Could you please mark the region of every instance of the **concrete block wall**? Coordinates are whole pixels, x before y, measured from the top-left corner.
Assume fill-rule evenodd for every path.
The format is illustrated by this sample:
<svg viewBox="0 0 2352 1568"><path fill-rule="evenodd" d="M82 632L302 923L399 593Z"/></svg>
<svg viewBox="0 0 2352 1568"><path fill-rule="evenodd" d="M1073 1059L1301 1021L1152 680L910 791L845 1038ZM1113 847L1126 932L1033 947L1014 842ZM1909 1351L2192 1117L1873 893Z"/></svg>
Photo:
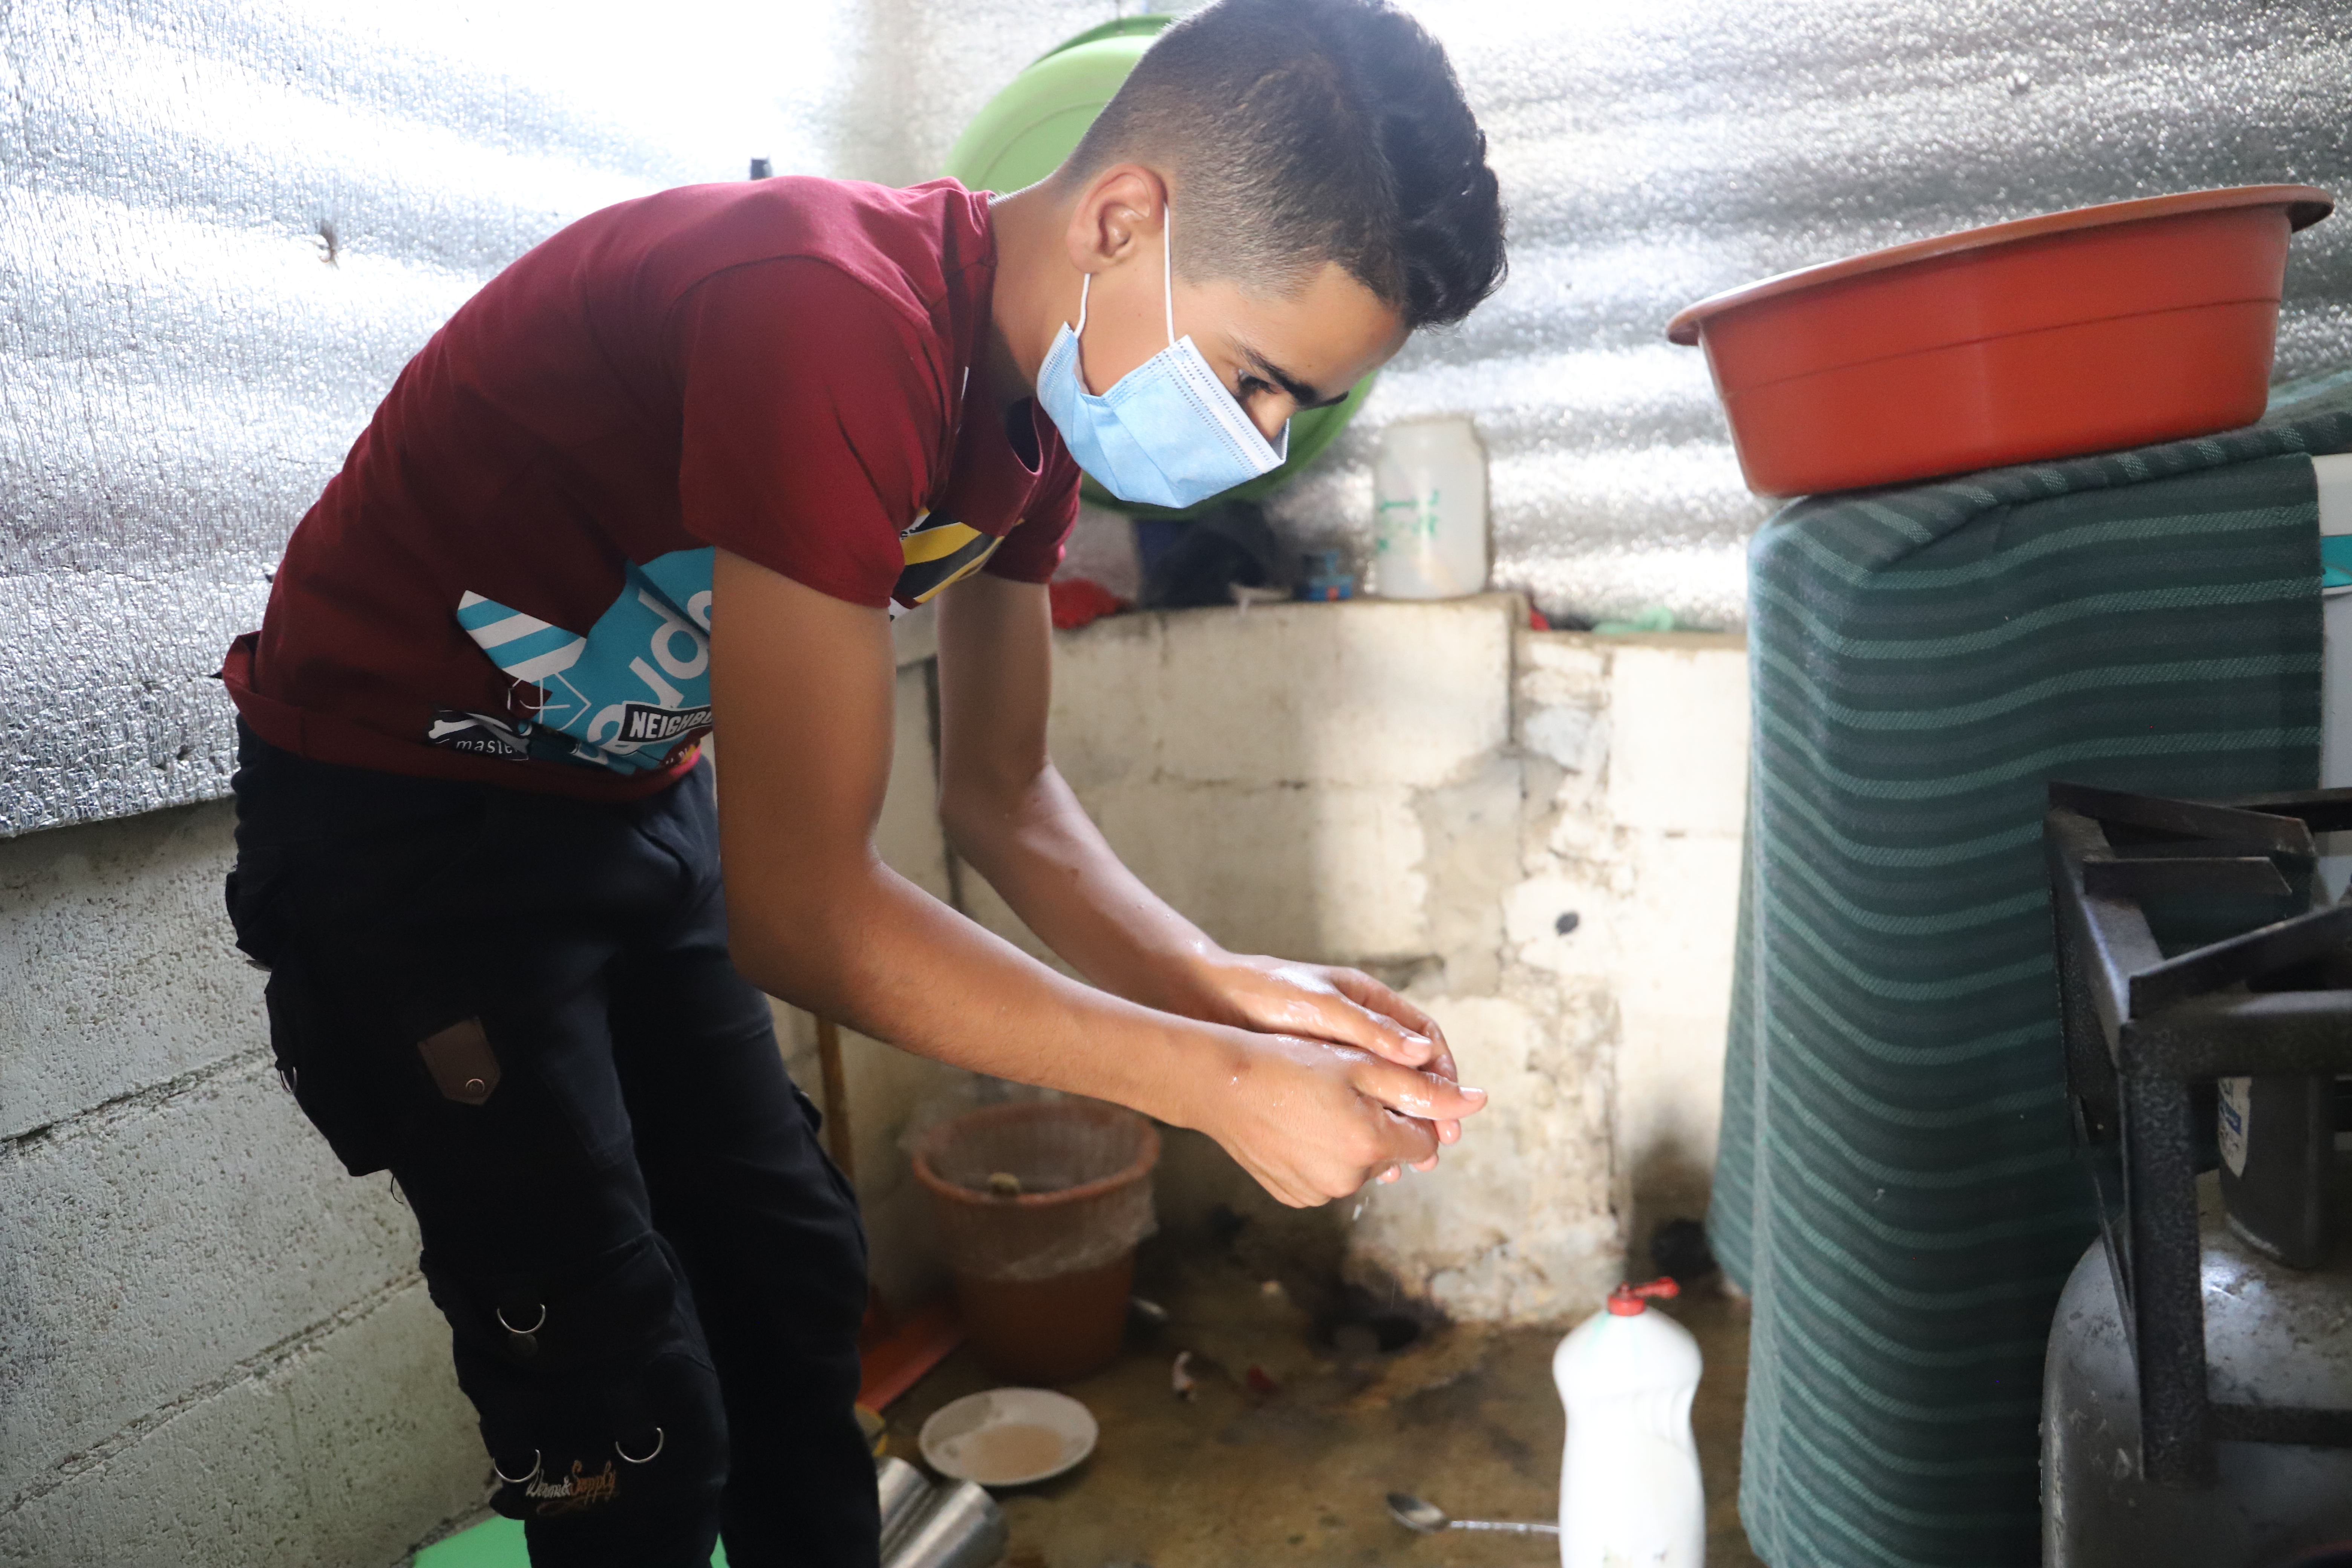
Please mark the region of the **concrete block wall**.
<svg viewBox="0 0 2352 1568"><path fill-rule="evenodd" d="M364 1568L406 1562L412 1547L480 1510L488 1474L473 1418L449 1368L447 1331L417 1277L415 1227L384 1178L349 1179L276 1080L257 973L232 946L220 883L233 858L233 806L224 802L0 841L0 1563L37 1568ZM845 1032L844 1049L877 1281L887 1300L911 1305L940 1287L927 1208L900 1144L919 1111L973 1099L973 1078ZM892 866L952 903L951 870L935 812L927 628L911 625L898 685L896 770L877 839ZM789 1066L812 1096L822 1093L809 1018L778 1005Z"/></svg>
<svg viewBox="0 0 2352 1568"><path fill-rule="evenodd" d="M1353 1260L1464 1318L1540 1321L1589 1309L1646 1214L1696 1213L1712 1150L1745 768L1744 657L1736 638L1528 634L1517 600L1497 596L1439 605L1281 605L1120 617L1058 638L1054 748L1076 788L1136 868L1228 945L1365 965L1407 989L1444 1020L1467 1074L1496 1100L1439 1170L1324 1212ZM0 1563L52 1565L387 1564L480 1504L488 1474L471 1416L448 1372L446 1331L415 1276L414 1225L385 1183L346 1179L270 1071L257 976L231 947L219 898L231 851L229 806L215 804L0 842ZM911 1306L941 1284L924 1195L909 1175L904 1142L926 1118L988 1092L968 1075L844 1035L858 1182L885 1300ZM982 881L951 864L933 811L930 670L917 621L898 674L897 760L879 845L894 868L1015 940L1035 945ZM1161 1210L1173 1225L1215 1200L1246 1203L1247 1182L1201 1139L1171 1139ZM819 1092L809 1020L782 1010L794 1074Z"/></svg>
<svg viewBox="0 0 2352 1568"><path fill-rule="evenodd" d="M1474 784L1509 742L1510 602L1498 596L1461 606L1372 604L1154 613L1117 617L1057 639L1051 745L1055 762L1115 847L1146 882L1234 948L1409 971L1436 957L1429 888L1429 843L1418 805L1429 794ZM964 896L975 919L1042 952L986 884L965 879Z"/></svg>
<svg viewBox="0 0 2352 1568"><path fill-rule="evenodd" d="M1229 947L1360 965L1408 991L1445 1025L1465 1075L1495 1098L1439 1169L1332 1208L1355 1270L1389 1279L1459 1318L1540 1322L1590 1310L1622 1273L1626 1248L1659 1218L1703 1213L1717 1112L1746 773L1746 666L1740 639L1714 634L1620 637L1527 631L1520 600L1489 595L1432 605L1374 601L1118 616L1057 640L1052 745L1056 761L1112 843L1146 880ZM966 910L1011 939L1042 951L982 882L961 879ZM1214 1181L1193 1156L1177 1183Z"/></svg>
<svg viewBox="0 0 2352 1568"><path fill-rule="evenodd" d="M1620 637L1524 633L1520 639L1514 710L1533 829L1524 847L1524 878L1506 894L1507 966L1555 989L1565 1012L1614 1016L1608 1045L1614 1199L1636 1241L1659 1219L1704 1215L1716 1149L1744 824L1749 716L1744 641L1737 637L1692 633Z"/></svg>
<svg viewBox="0 0 2352 1568"><path fill-rule="evenodd" d="M232 808L220 803L0 842L0 1562L51 1568L244 1568L257 1564L387 1565L486 1496L487 1461L447 1363L446 1331L415 1274L415 1230L384 1179L350 1180L278 1085L269 1062L257 975L232 947L220 895L231 855Z"/></svg>

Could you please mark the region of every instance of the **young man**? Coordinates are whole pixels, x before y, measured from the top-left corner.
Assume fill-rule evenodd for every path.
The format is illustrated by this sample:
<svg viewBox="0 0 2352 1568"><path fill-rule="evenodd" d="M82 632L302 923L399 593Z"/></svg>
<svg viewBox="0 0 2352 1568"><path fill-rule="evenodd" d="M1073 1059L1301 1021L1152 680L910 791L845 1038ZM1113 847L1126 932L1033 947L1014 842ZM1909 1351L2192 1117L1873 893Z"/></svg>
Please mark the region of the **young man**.
<svg viewBox="0 0 2352 1568"><path fill-rule="evenodd" d="M525 1520L536 1564L702 1565L721 1529L736 1566L876 1562L876 1489L852 1416L865 1249L851 1194L817 1148L814 1113L783 1077L762 990L957 1066L1118 1101L1212 1136L1284 1203L1316 1205L1433 1158L1483 1097L1459 1087L1433 1021L1364 974L1225 952L1120 866L1047 760L1048 579L1075 514L1077 460L1132 498L1183 505L1274 466L1291 412L1337 398L1425 322L1457 321L1496 283L1502 218L1483 142L1437 45L1383 0L1224 0L1169 30L1052 180L998 200L941 182L904 191L800 179L676 190L597 213L557 234L481 289L413 360L289 545L261 631L237 641L224 671L245 725L232 910L242 946L268 967L272 1038L295 1094L354 1173L390 1167L418 1219L426 1275L501 1481L495 1506ZM942 815L956 848L1092 986L1064 978L923 895L880 863L871 843L891 750L891 610L940 598ZM706 731L725 736L724 789L697 753Z"/></svg>

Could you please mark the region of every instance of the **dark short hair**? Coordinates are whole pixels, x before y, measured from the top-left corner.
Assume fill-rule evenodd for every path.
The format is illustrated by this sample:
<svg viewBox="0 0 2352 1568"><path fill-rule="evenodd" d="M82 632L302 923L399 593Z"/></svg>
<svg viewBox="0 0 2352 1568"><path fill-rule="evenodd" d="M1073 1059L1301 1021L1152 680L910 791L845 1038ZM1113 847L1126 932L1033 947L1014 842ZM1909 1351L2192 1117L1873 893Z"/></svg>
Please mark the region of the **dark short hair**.
<svg viewBox="0 0 2352 1568"><path fill-rule="evenodd" d="M1486 143L1441 45L1387 0L1220 0L1168 28L1148 50L1066 163L1061 178L1081 181L1123 160L1144 162L1166 171L1180 214L1174 236L1180 272L1285 290L1327 261L1337 263L1415 327L1458 321L1499 285L1505 271L1505 219L1496 177L1486 163Z"/></svg>

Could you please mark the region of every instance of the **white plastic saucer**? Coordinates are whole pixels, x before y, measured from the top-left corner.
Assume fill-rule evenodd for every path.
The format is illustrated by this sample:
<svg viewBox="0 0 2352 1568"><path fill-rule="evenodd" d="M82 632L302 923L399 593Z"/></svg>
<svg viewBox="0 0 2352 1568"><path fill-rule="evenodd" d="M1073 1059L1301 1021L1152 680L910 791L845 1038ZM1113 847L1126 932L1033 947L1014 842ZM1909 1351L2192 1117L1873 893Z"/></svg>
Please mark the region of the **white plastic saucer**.
<svg viewBox="0 0 2352 1568"><path fill-rule="evenodd" d="M1083 1404L1064 1394L1042 1389L1008 1387L970 1395L943 1406L925 1422L918 1440L923 1456L934 1469L949 1477L993 1488L1024 1486L1065 1473L1084 1460L1095 1449L1100 1431L1095 1418Z"/></svg>

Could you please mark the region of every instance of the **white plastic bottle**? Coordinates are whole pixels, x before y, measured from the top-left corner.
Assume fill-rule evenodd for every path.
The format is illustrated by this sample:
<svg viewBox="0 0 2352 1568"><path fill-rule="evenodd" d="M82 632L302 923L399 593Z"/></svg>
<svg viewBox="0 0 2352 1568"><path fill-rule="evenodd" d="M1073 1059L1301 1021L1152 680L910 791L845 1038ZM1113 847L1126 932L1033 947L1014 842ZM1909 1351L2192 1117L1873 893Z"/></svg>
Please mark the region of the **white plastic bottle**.
<svg viewBox="0 0 2352 1568"><path fill-rule="evenodd" d="M1554 1354L1553 1372L1568 1417L1559 1509L1562 1568L1704 1568L1706 1529L1701 1472L1688 1416L1703 1364L1693 1335L1669 1317L1646 1310L1646 1300L1677 1295L1675 1281L1663 1278L1645 1286L1622 1285L1610 1296L1607 1308L1568 1333Z"/></svg>
<svg viewBox="0 0 2352 1568"><path fill-rule="evenodd" d="M1486 453L1469 419L1451 417L1391 425L1383 431L1375 467L1375 587L1383 597L1416 599L1454 597L1483 592L1489 571Z"/></svg>

